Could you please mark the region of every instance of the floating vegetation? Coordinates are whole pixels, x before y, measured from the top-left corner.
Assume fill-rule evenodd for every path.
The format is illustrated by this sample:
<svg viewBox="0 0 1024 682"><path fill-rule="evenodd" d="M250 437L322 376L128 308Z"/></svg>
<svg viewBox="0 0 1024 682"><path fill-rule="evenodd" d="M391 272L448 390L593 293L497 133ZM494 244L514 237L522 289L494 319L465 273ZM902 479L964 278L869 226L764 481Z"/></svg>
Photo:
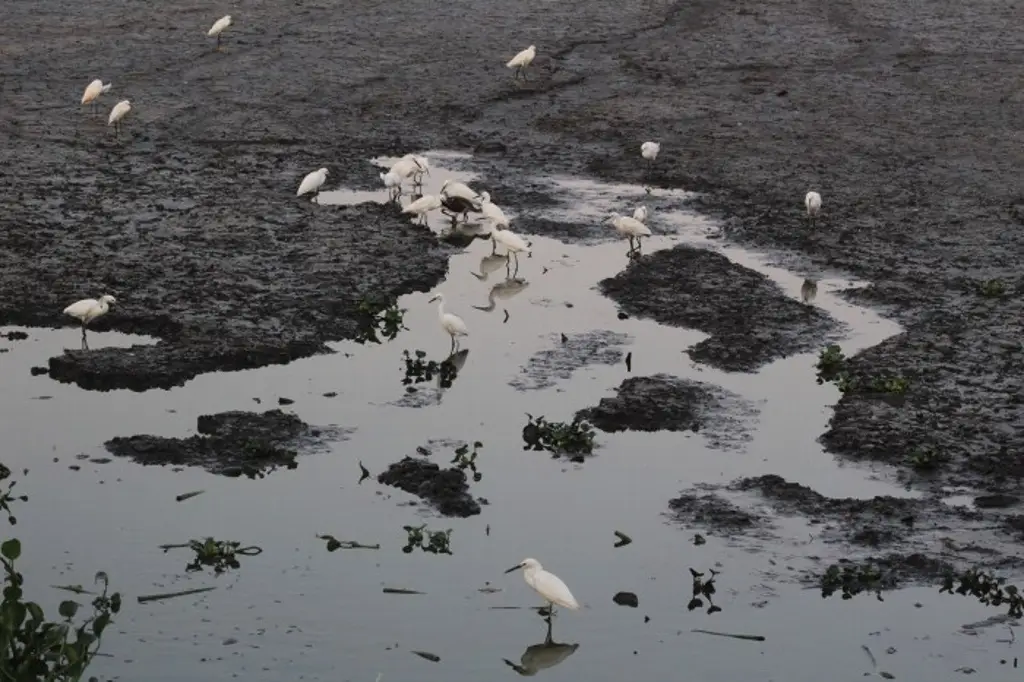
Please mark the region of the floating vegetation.
<svg viewBox="0 0 1024 682"><path fill-rule="evenodd" d="M215 590L216 587L211 586L207 587L197 588L180 591L165 593L161 593L149 595L142 595L137 598L138 603L144 603L199 594Z"/></svg>
<svg viewBox="0 0 1024 682"><path fill-rule="evenodd" d="M337 539L332 535L326 534L315 536L326 541L326 548L328 552L333 552L339 549L367 549L380 550L380 544L364 544L354 541L341 541Z"/></svg>
<svg viewBox="0 0 1024 682"><path fill-rule="evenodd" d="M704 573L690 568L690 572L692 576L692 586L693 594L691 599L687 606L688 610L692 610L703 607L705 599L708 605L707 613L711 614L722 611L721 608L713 604L712 598L716 591L714 583L718 572L709 568L710 577L704 579Z"/></svg>
<svg viewBox="0 0 1024 682"><path fill-rule="evenodd" d="M1005 585L1005 579L996 577L990 573L975 569L970 569L959 575L949 574L944 578L940 593L956 594L975 597L983 604L997 607L1005 605L1009 616L1014 619L1024 617L1024 599L1016 585Z"/></svg>
<svg viewBox="0 0 1024 682"><path fill-rule="evenodd" d="M830 344L819 353L819 358L816 364L817 376L816 380L819 385L829 381L835 381L842 375L846 374L846 366L847 360L838 344Z"/></svg>
<svg viewBox="0 0 1024 682"><path fill-rule="evenodd" d="M403 530L407 532L407 544L402 548L403 552L409 554L417 547L427 553L453 555L450 546L450 540L452 529L441 531L426 530L426 524L418 526L404 526Z"/></svg>
<svg viewBox="0 0 1024 682"><path fill-rule="evenodd" d="M627 545L633 542L632 538L626 534L618 530L614 530L613 533L617 539L613 546L615 548L619 548Z"/></svg>
<svg viewBox="0 0 1024 682"><path fill-rule="evenodd" d="M455 464L458 469L464 471L467 467L471 471L474 482L479 482L482 478L482 474L478 471L475 463L479 449L483 447L481 442L475 441L471 452L468 444L461 444L455 451L455 456L450 463Z"/></svg>
<svg viewBox="0 0 1024 682"><path fill-rule="evenodd" d="M17 519L13 514L12 510L10 505L17 501L23 502L29 500L26 495L15 496L13 490L16 485L17 481L11 480L4 489L0 490L0 511L7 514L7 519L10 525L16 525ZM9 468L0 463L0 481L5 481L10 478L12 472Z"/></svg>
<svg viewBox="0 0 1024 682"><path fill-rule="evenodd" d="M555 456L568 455L574 461L583 461L583 456L593 453L595 434L592 425L578 416L571 422L548 422L543 416L537 417L527 414L529 421L523 428L522 435L525 450L541 451L546 450L552 452Z"/></svg>
<svg viewBox="0 0 1024 682"><path fill-rule="evenodd" d="M357 343L364 344L368 342L382 344L381 338L390 341L397 337L399 332L408 329L404 325L403 320L406 309L400 308L396 305L371 299L364 299L359 304L356 311L359 330L354 339Z"/></svg>
<svg viewBox="0 0 1024 682"><path fill-rule="evenodd" d="M820 586L823 599L827 598L840 591L843 599L848 600L863 592L870 591L875 593L879 601L883 601L881 590L885 588L884 576L880 568L870 563L858 565L846 565L841 567L836 564L830 566L822 577Z"/></svg>
<svg viewBox="0 0 1024 682"><path fill-rule="evenodd" d="M409 350L403 351L404 375L402 382L405 386L431 381L437 376L440 388L446 389L451 387L458 374L458 368L451 358L439 362L432 360L426 361L426 352L421 350L415 350L411 356Z"/></svg>
<svg viewBox="0 0 1024 682"><path fill-rule="evenodd" d="M160 549L166 551L176 548L190 548L195 554L194 560L185 567L187 572L199 571L206 567L211 567L215 574L220 574L230 569L238 569L240 565L236 556L254 556L262 553L262 548L256 546L242 547L239 542L221 541L209 537L204 540L191 540L187 543L160 545Z"/></svg>

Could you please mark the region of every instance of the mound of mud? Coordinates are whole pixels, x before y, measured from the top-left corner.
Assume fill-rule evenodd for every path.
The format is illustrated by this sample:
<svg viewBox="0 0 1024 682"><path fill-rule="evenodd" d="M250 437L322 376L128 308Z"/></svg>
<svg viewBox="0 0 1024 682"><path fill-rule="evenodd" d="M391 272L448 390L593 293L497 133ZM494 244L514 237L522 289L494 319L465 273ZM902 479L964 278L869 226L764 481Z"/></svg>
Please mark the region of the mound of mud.
<svg viewBox="0 0 1024 682"><path fill-rule="evenodd" d="M261 477L279 467L296 468L296 458L300 452L320 449L327 441L342 438L349 432L339 429L322 429L309 426L294 415L276 409L261 413L235 411L200 416L197 421L197 435L186 438L170 438L147 435L114 438L104 444L107 450L117 456L126 457L145 465L199 466L214 474L236 477L245 475L251 478Z"/></svg>
<svg viewBox="0 0 1024 682"><path fill-rule="evenodd" d="M480 505L468 492L469 488L466 475L462 470L455 468L441 469L438 464L422 459L407 456L400 461L392 464L378 476L378 483L393 486L424 499L444 516L467 517L482 513Z"/></svg>
<svg viewBox="0 0 1024 682"><path fill-rule="evenodd" d="M23 237L8 242L13 251L0 281L0 293L14 285L34 291L32 296L7 297L0 307L0 322L53 327L71 323L60 313L70 300L110 292L118 297L110 313L94 322L90 329L149 334L161 339L160 343L129 348L93 348L89 351L71 350L49 361L51 377L94 390L168 388L181 385L202 372L248 369L328 352L326 341L359 338L365 316L359 312L363 302L386 304L407 293L428 290L445 275L448 252L428 229L412 225L391 206L364 204L349 207L311 204L306 200L280 198L273 218L217 207L156 213L144 237L126 235L123 221L93 221L71 231L58 220L28 219ZM56 281L37 266L39 251L46 251L67 270Z"/></svg>
<svg viewBox="0 0 1024 682"><path fill-rule="evenodd" d="M602 398L598 405L578 412L576 417L585 419L601 430L611 432L630 430L639 431L689 431L705 433L712 441L745 441L751 439L745 422L757 412L750 403L737 395L710 384L660 374L652 376L628 378L618 387L616 397Z"/></svg>
<svg viewBox="0 0 1024 682"><path fill-rule="evenodd" d="M701 494L684 491L680 496L669 501L669 508L676 521L688 525L699 525L719 532L723 535L733 531L740 531L753 528L761 524L762 517L742 509L715 494Z"/></svg>
<svg viewBox="0 0 1024 682"><path fill-rule="evenodd" d="M592 365L615 365L624 360L621 347L631 342L628 335L606 330L594 330L583 333L568 335L554 335L555 345L551 348L540 351L533 355L522 369L520 375L510 381L510 385L522 391L544 389L555 385L558 380L568 380L576 370Z"/></svg>
<svg viewBox="0 0 1024 682"><path fill-rule="evenodd" d="M678 246L645 257L615 276L600 282L601 291L631 315L652 318L661 324L698 329L711 335L687 351L692 359L728 371L753 371L778 358L818 349L839 330L839 325L826 313L788 297L766 276L733 263L724 256L707 250Z"/></svg>

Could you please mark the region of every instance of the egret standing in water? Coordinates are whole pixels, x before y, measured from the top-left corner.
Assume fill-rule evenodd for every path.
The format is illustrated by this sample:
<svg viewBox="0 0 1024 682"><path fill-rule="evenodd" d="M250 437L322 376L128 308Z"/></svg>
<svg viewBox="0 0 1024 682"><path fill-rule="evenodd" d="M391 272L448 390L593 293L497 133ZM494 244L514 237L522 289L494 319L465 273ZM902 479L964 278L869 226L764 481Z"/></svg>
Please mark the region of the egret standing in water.
<svg viewBox="0 0 1024 682"><path fill-rule="evenodd" d="M808 217L812 227L814 226L817 216L820 211L822 203L821 195L815 191L809 191L805 197L805 205Z"/></svg>
<svg viewBox="0 0 1024 682"><path fill-rule="evenodd" d="M215 51L219 51L221 48L221 34L232 24L232 19L230 15L225 15L214 23L207 33L208 37L216 37L216 44Z"/></svg>
<svg viewBox="0 0 1024 682"><path fill-rule="evenodd" d="M401 179L410 179L413 183L413 187L419 187L422 182L422 175L429 172L429 166L427 161L424 157L412 154L408 154L393 164L389 172L395 174Z"/></svg>
<svg viewBox="0 0 1024 682"><path fill-rule="evenodd" d="M401 196L401 177L393 171L389 171L385 173L383 172L379 174L379 175L384 185L387 189L389 194L389 199L394 200Z"/></svg>
<svg viewBox="0 0 1024 682"><path fill-rule="evenodd" d="M115 128L115 135L119 135L122 124L121 121L131 110L130 101L126 99L121 101L114 106L108 118L108 126L113 125Z"/></svg>
<svg viewBox="0 0 1024 682"><path fill-rule="evenodd" d="M297 196L302 196L312 192L317 200L321 189L325 182L328 174L328 169L321 168L306 175L302 181L297 192Z"/></svg>
<svg viewBox="0 0 1024 682"><path fill-rule="evenodd" d="M627 236L630 241L630 254L640 249L640 238L643 236L651 236L651 232L649 228L641 222L631 217L621 215L613 212L606 222L611 222L613 226L620 235ZM634 248L634 239L636 239L636 245Z"/></svg>
<svg viewBox="0 0 1024 682"><path fill-rule="evenodd" d="M428 302L439 301L438 310L438 315L441 326L444 331L450 335L452 343L450 352L454 352L458 345L458 337L468 336L468 329L464 321L458 316L454 314L445 312L444 295L438 291Z"/></svg>
<svg viewBox="0 0 1024 682"><path fill-rule="evenodd" d="M508 218L504 213L501 208L492 202L489 192L484 191L481 195L481 211L485 219L490 220L494 228L508 228L510 223Z"/></svg>
<svg viewBox="0 0 1024 682"><path fill-rule="evenodd" d="M402 210L402 214L408 214L415 215L420 221L425 223L427 213L442 206L441 200L437 197L432 195L423 195L411 203Z"/></svg>
<svg viewBox="0 0 1024 682"><path fill-rule="evenodd" d="M82 105L90 104L94 114L97 109L98 103L98 99L100 95L109 91L112 85L111 83L104 84L101 79L94 79L85 89L81 102Z"/></svg>
<svg viewBox="0 0 1024 682"><path fill-rule="evenodd" d="M482 197L463 183L449 179L443 183L439 197L442 205L452 219L453 225L458 215L462 215L464 220L468 220L468 212L481 212Z"/></svg>
<svg viewBox="0 0 1024 682"><path fill-rule="evenodd" d="M504 572L507 574L519 569L523 569L524 581L548 602L548 619L552 618L555 605L574 610L579 610L579 604L574 597L565 583L554 574L544 570L542 566L536 559L528 558Z"/></svg>
<svg viewBox="0 0 1024 682"><path fill-rule="evenodd" d="M70 305L63 310L64 314L77 319L81 322L82 338L83 349L87 349L86 336L86 326L94 320L106 314L109 310L111 304L116 302L115 296L110 295L104 295L97 299L86 299L80 300Z"/></svg>
<svg viewBox="0 0 1024 682"><path fill-rule="evenodd" d="M506 65L506 68L515 68L514 81L518 80L519 76L522 75L523 81L527 82L526 73L526 69L532 62L535 58L536 54L536 47L533 45L515 55Z"/></svg>
<svg viewBox="0 0 1024 682"><path fill-rule="evenodd" d="M515 274L518 274L518 252L524 252L531 256L531 251L529 246L523 238L509 230L503 229L492 229L490 236L496 246L499 244L506 248L506 259L510 256L514 257L515 261Z"/></svg>

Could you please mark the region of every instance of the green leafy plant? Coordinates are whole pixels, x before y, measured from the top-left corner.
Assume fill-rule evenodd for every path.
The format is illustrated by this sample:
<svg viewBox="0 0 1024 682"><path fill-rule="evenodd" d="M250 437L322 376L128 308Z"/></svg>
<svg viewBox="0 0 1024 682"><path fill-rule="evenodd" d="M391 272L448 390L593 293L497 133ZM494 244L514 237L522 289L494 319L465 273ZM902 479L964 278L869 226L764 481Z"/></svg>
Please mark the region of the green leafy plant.
<svg viewBox="0 0 1024 682"><path fill-rule="evenodd" d="M475 441L471 452L468 444L464 444L458 447L455 451L455 456L450 462L456 465L459 470L464 470L467 468L471 469L473 481L477 482L482 479L482 474L478 471L475 463L479 450L483 446L481 442Z"/></svg>
<svg viewBox="0 0 1024 682"><path fill-rule="evenodd" d="M417 349L412 355L406 349L403 353L404 370L403 385L408 385L426 382L438 377L442 389L450 388L457 376L458 371L454 363L449 359L439 362L431 360L427 361L425 352Z"/></svg>
<svg viewBox="0 0 1024 682"><path fill-rule="evenodd" d="M909 380L902 376L878 376L871 379L871 389L875 392L901 396L905 394L910 385Z"/></svg>
<svg viewBox="0 0 1024 682"><path fill-rule="evenodd" d="M874 591L878 599L882 600L881 594L884 584L884 575L880 568L871 563L859 565L853 564L841 566L837 564L830 565L820 580L821 593L823 598L827 598L840 591L843 600L848 600L865 591Z"/></svg>
<svg viewBox="0 0 1024 682"><path fill-rule="evenodd" d="M692 597L687 606L690 611L703 607L705 600L708 605L707 612L709 615L721 611L721 608L713 604L713 596L716 591L714 583L718 573L714 569L709 569L710 577L704 579L704 572L699 572L692 568L689 568L692 578Z"/></svg>
<svg viewBox="0 0 1024 682"><path fill-rule="evenodd" d="M407 544L402 548L403 552L409 554L417 547L427 553L453 555L450 546L451 528L444 531L426 530L426 524L418 526L403 526L407 534Z"/></svg>
<svg viewBox="0 0 1024 682"><path fill-rule="evenodd" d="M1007 287L1004 281L998 278L981 281L977 286L978 295L988 298L1003 298L1007 293Z"/></svg>
<svg viewBox="0 0 1024 682"><path fill-rule="evenodd" d="M819 354L819 358L816 364L817 374L817 383L822 384L827 381L834 381L841 376L845 374L847 360L838 344L830 344L823 349Z"/></svg>
<svg viewBox="0 0 1024 682"><path fill-rule="evenodd" d="M944 578L940 593L956 594L975 597L983 604L999 607L1005 605L1009 616L1013 618L1021 618L1024 614L1024 599L1015 585L1005 585L1005 579L999 578L989 573L974 569L970 569L959 575L949 574Z"/></svg>
<svg viewBox="0 0 1024 682"><path fill-rule="evenodd" d="M568 455L575 461L582 461L584 455L592 454L594 446L595 432L589 423L577 417L571 422L548 422L543 416L537 417L527 414L529 421L523 428L522 435L525 450L541 451L546 450L552 452L555 456Z"/></svg>
<svg viewBox="0 0 1024 682"><path fill-rule="evenodd" d="M159 547L166 552L171 549L180 548L190 548L195 554L193 559L186 567L186 571L190 572L199 571L206 567L211 567L215 574L220 574L230 569L238 569L240 565L236 556L254 556L262 553L262 548L257 546L241 547L240 542L224 541L219 541L207 536L205 540L194 540L181 544L166 544Z"/></svg>
<svg viewBox="0 0 1024 682"><path fill-rule="evenodd" d="M357 306L356 314L359 330L354 340L362 345L368 342L382 343L381 338L389 341L394 339L402 331L407 329L404 325L403 320L406 309L400 308L394 303L390 304L373 299L363 299Z"/></svg>

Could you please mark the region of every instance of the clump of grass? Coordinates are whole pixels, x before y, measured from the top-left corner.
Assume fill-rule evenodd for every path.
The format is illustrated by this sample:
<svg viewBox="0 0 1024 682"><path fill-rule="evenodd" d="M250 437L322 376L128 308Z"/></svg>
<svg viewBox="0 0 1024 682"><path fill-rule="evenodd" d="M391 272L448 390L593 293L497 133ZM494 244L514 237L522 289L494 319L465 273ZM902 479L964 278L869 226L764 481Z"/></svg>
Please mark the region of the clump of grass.
<svg viewBox="0 0 1024 682"><path fill-rule="evenodd" d="M847 358L837 344L830 344L819 353L819 358L816 364L817 375L816 380L819 385L828 382L833 382L843 395L861 391L898 396L904 395L910 387L910 381L901 375L893 376L876 376L864 381L850 372Z"/></svg>
<svg viewBox="0 0 1024 682"><path fill-rule="evenodd" d="M364 298L357 306L356 315L359 329L354 340L362 345L368 342L382 343L381 338L389 341L394 339L400 331L407 330L403 322L404 315L406 309L400 308L394 303L389 303L370 298Z"/></svg>
<svg viewBox="0 0 1024 682"><path fill-rule="evenodd" d="M427 530L425 524L418 526L403 526L407 534L407 544L401 549L406 554L412 553L414 549L418 548L427 553L452 555L450 544L452 529L448 529L443 531Z"/></svg>
<svg viewBox="0 0 1024 682"><path fill-rule="evenodd" d="M909 380L902 376L877 376L872 378L870 386L874 392L900 396L904 395L910 386Z"/></svg>
<svg viewBox="0 0 1024 682"><path fill-rule="evenodd" d="M426 382L438 377L440 388L445 389L450 388L457 376L458 371L454 363L449 359L439 362L432 360L427 361L425 352L417 349L412 355L406 349L403 353L404 370L403 385L408 385Z"/></svg>
<svg viewBox="0 0 1024 682"><path fill-rule="evenodd" d="M828 381L834 381L838 378L846 373L847 358L844 355L839 345L835 344L828 344L819 354L819 358L816 364L817 374L817 383L822 384Z"/></svg>
<svg viewBox="0 0 1024 682"><path fill-rule="evenodd" d="M978 599L980 603L997 607L1005 605L1009 616L1013 618L1021 618L1024 614L1024 601L1016 585L1005 585L1005 579L995 577L993 574L976 569L970 569L959 575L949 574L944 578L940 593L958 594L965 596L972 596Z"/></svg>
<svg viewBox="0 0 1024 682"><path fill-rule="evenodd" d="M709 615L721 611L721 608L713 604L713 596L716 591L714 583L718 572L709 568L710 577L704 579L704 572L699 572L692 568L690 568L692 579L692 597L687 607L690 611L703 607L705 600L708 605L707 612Z"/></svg>
<svg viewBox="0 0 1024 682"><path fill-rule="evenodd" d="M482 474L478 471L475 463L479 450L484 446L481 442L475 441L471 452L468 444L464 444L458 447L455 451L455 457L450 461L460 470L470 469L472 473L472 477L475 482L479 482L482 478Z"/></svg>
<svg viewBox="0 0 1024 682"><path fill-rule="evenodd" d="M977 291L980 296L987 298L1003 298L1007 293L1007 287L1004 281L998 278L981 281L977 286Z"/></svg>
<svg viewBox="0 0 1024 682"><path fill-rule="evenodd" d="M884 575L880 568L870 563L857 565L846 565L841 567L837 564L831 565L822 577L820 583L822 598L828 598L839 590L843 600L848 600L865 591L874 591L880 602Z"/></svg>
<svg viewBox="0 0 1024 682"><path fill-rule="evenodd" d="M527 414L529 421L522 431L522 437L525 443L524 450L549 451L557 455L570 455L575 461L582 461L582 456L592 454L594 446L595 432L589 423L578 417L571 422L548 422L543 416L537 417Z"/></svg>
<svg viewBox="0 0 1024 682"><path fill-rule="evenodd" d="M917 449L912 452L907 459L907 464L912 468L920 472L926 472L938 470L944 464L949 461L949 457L931 447L924 446Z"/></svg>

